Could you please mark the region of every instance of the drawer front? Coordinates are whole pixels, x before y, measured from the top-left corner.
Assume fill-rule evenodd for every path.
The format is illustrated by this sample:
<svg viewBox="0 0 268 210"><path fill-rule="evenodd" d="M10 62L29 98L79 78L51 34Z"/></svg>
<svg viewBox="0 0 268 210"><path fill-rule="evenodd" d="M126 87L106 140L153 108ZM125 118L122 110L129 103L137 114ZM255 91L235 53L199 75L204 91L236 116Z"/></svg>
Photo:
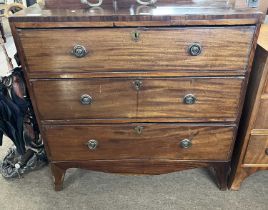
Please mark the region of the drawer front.
<svg viewBox="0 0 268 210"><path fill-rule="evenodd" d="M180 79L155 79L141 80L143 84L139 93L139 98L138 117L150 118L153 117L194 118L198 118L206 120L212 119L225 121L226 120L233 121L236 119L239 105L241 88L243 83L243 78L182 78Z"/></svg>
<svg viewBox="0 0 268 210"><path fill-rule="evenodd" d="M201 160L228 160L233 138L234 128L217 126L213 127L207 126L185 126L173 124L119 124L115 125L56 126L45 127L45 138L48 144L53 161L74 160L91 160L144 159L156 159Z"/></svg>
<svg viewBox="0 0 268 210"><path fill-rule="evenodd" d="M261 100L257 116L256 115L256 119L254 127L256 129L268 129L268 100Z"/></svg>
<svg viewBox="0 0 268 210"><path fill-rule="evenodd" d="M211 28L207 27L199 28L195 27L189 28L157 28L137 29L133 28L109 29L79 29L21 30L18 31L25 55L29 71L34 73L39 72L82 72L105 71L131 71L179 70L243 70L247 67L248 58L251 47L253 35L255 30L254 26L242 26L240 27L215 27ZM77 58L74 54L74 46L79 45L84 47L87 53L84 57ZM75 48L76 56L83 56L83 48Z"/></svg>
<svg viewBox="0 0 268 210"><path fill-rule="evenodd" d="M244 161L245 164L268 164L268 136L263 135L263 136L260 135L256 136L252 135L250 138L248 147L246 153Z"/></svg>
<svg viewBox="0 0 268 210"><path fill-rule="evenodd" d="M95 80L51 80L49 81L45 80L33 82L32 87L34 92L40 119L49 119L51 120L96 118L118 118L127 117L132 118L136 116L137 95L133 85L133 81L116 79L97 79ZM83 104L83 99L87 103Z"/></svg>
<svg viewBox="0 0 268 210"><path fill-rule="evenodd" d="M77 80L39 80L32 82L32 85L36 100L37 105L41 120L87 119L110 118L190 118L202 120L234 121L237 117L237 113L240 100L240 94L243 78L188 78L166 79L99 79ZM92 103L88 105L82 105L79 98L85 94L92 97Z"/></svg>

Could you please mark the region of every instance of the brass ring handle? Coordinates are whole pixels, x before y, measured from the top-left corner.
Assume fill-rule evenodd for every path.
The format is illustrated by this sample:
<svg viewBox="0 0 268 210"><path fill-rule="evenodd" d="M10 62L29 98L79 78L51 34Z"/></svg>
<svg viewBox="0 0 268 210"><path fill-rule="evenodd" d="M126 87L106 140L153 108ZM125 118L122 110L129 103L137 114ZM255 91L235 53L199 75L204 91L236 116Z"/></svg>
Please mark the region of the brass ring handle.
<svg viewBox="0 0 268 210"><path fill-rule="evenodd" d="M202 48L200 44L196 43L193 44L192 43L189 47L188 51L191 56L197 56L201 54L202 50Z"/></svg>
<svg viewBox="0 0 268 210"><path fill-rule="evenodd" d="M92 139L88 141L86 145L87 145L90 150L94 150L98 147L98 143L99 144L97 140Z"/></svg>
<svg viewBox="0 0 268 210"><path fill-rule="evenodd" d="M86 48L82 45L75 45L73 48L72 53L71 51L72 55L73 55L78 58L81 58L86 56L87 54L88 53Z"/></svg>
<svg viewBox="0 0 268 210"><path fill-rule="evenodd" d="M181 139L180 146L181 148L186 149L190 148L192 145L192 141L188 139L183 139L182 141Z"/></svg>
<svg viewBox="0 0 268 210"><path fill-rule="evenodd" d="M192 94L188 94L184 96L183 100L184 104L191 105L196 103L197 98Z"/></svg>
<svg viewBox="0 0 268 210"><path fill-rule="evenodd" d="M80 100L81 104L85 105L89 105L92 104L93 100L91 96L86 94L83 94L80 98Z"/></svg>
<svg viewBox="0 0 268 210"><path fill-rule="evenodd" d="M265 149L265 154L268 155L268 148Z"/></svg>

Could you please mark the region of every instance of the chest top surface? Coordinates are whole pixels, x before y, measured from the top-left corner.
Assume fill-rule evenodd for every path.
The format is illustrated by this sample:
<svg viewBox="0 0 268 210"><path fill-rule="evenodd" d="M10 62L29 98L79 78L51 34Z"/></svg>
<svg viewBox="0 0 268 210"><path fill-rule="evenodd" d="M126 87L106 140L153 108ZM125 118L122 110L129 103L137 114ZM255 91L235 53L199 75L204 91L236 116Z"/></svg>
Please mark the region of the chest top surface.
<svg viewBox="0 0 268 210"><path fill-rule="evenodd" d="M48 0L43 4L36 4L22 11L16 13L14 16L10 17L10 22L47 22L78 22L97 23L93 26L109 27L124 26L154 26L199 25L243 25L256 24L262 20L262 13L255 9L246 8L242 9L236 9L230 1L218 0L214 1L208 0L159 0L153 5L147 6L137 3L136 0L104 0L101 6L95 7L91 7L79 0ZM98 23L103 23L100 25L96 25Z"/></svg>

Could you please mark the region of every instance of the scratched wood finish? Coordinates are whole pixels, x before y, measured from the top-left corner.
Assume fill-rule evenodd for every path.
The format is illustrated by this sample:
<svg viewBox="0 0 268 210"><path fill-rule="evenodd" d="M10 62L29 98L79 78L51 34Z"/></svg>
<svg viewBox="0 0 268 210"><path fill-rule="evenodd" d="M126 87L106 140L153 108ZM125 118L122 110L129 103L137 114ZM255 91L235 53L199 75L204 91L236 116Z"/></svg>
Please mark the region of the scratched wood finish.
<svg viewBox="0 0 268 210"><path fill-rule="evenodd" d="M264 136L260 135L256 136L252 135L249 140L249 144L248 145L246 154L244 160L244 164L266 164L267 168L268 166L268 154L266 154L265 150L268 149L268 136Z"/></svg>
<svg viewBox="0 0 268 210"><path fill-rule="evenodd" d="M163 70L227 70L246 70L250 48L255 28L254 26L244 26L244 27L186 28L155 28L139 29L135 28L113 29L72 29L30 30L21 30L19 33L29 72L66 72L123 71L140 71L145 70L150 71ZM85 46L89 53L84 58L77 58L71 54L72 49L77 44ZM188 49L194 43L199 43L202 47L202 53L197 56L192 56L188 53ZM133 41L131 34L136 31L140 33L138 41ZM74 34L79 34L79 36L74 36Z"/></svg>
<svg viewBox="0 0 268 210"><path fill-rule="evenodd" d="M53 161L74 160L99 160L134 159L170 159L193 160L228 160L232 144L234 129L233 127L187 126L186 125L180 126L172 124L134 124L128 125L120 124L118 125L104 125L100 126L96 125L76 126L57 126L45 128L46 138L48 142ZM180 148L180 142L184 139L190 139L193 146L187 149ZM86 144L91 139L98 140L98 147L94 150L90 150ZM142 130L140 134L135 131L136 126L141 126Z"/></svg>
<svg viewBox="0 0 268 210"><path fill-rule="evenodd" d="M193 120L199 118L205 121L215 120L222 121L234 121L236 120L240 102L240 93L243 82L243 77L239 78L189 78L152 79L147 78L133 79L100 79L78 80L39 80L32 82L32 86L37 102L37 106L41 120L59 120L99 118L186 118ZM83 94L87 94L91 96L93 100L92 104L83 106L80 102L80 98ZM188 94L193 94L196 98L196 104L185 104L183 99ZM136 80L142 83L141 88L137 91L134 84Z"/></svg>

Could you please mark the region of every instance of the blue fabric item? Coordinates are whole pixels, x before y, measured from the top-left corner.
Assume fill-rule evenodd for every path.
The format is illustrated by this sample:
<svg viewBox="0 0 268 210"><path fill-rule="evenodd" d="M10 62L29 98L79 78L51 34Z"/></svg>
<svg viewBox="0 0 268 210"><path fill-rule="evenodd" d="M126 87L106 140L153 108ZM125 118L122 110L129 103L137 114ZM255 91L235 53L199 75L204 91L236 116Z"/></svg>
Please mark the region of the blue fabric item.
<svg viewBox="0 0 268 210"><path fill-rule="evenodd" d="M0 125L3 126L1 129L13 142L15 145L17 149L19 154L24 154L25 150L25 144L23 138L23 114L16 104L10 99L5 96L1 93L0 94L0 121L1 121Z"/></svg>
<svg viewBox="0 0 268 210"><path fill-rule="evenodd" d="M4 84L0 84L0 146L2 143L3 134L4 134L10 138L13 142L17 149L17 152L22 156L25 152L25 144L23 136L23 129L24 117L28 109L29 103L27 100L22 99L17 96L11 86L10 95L8 93L7 86L6 88ZM17 75L23 82L23 78L21 74L21 68L17 68L13 70L12 76Z"/></svg>

